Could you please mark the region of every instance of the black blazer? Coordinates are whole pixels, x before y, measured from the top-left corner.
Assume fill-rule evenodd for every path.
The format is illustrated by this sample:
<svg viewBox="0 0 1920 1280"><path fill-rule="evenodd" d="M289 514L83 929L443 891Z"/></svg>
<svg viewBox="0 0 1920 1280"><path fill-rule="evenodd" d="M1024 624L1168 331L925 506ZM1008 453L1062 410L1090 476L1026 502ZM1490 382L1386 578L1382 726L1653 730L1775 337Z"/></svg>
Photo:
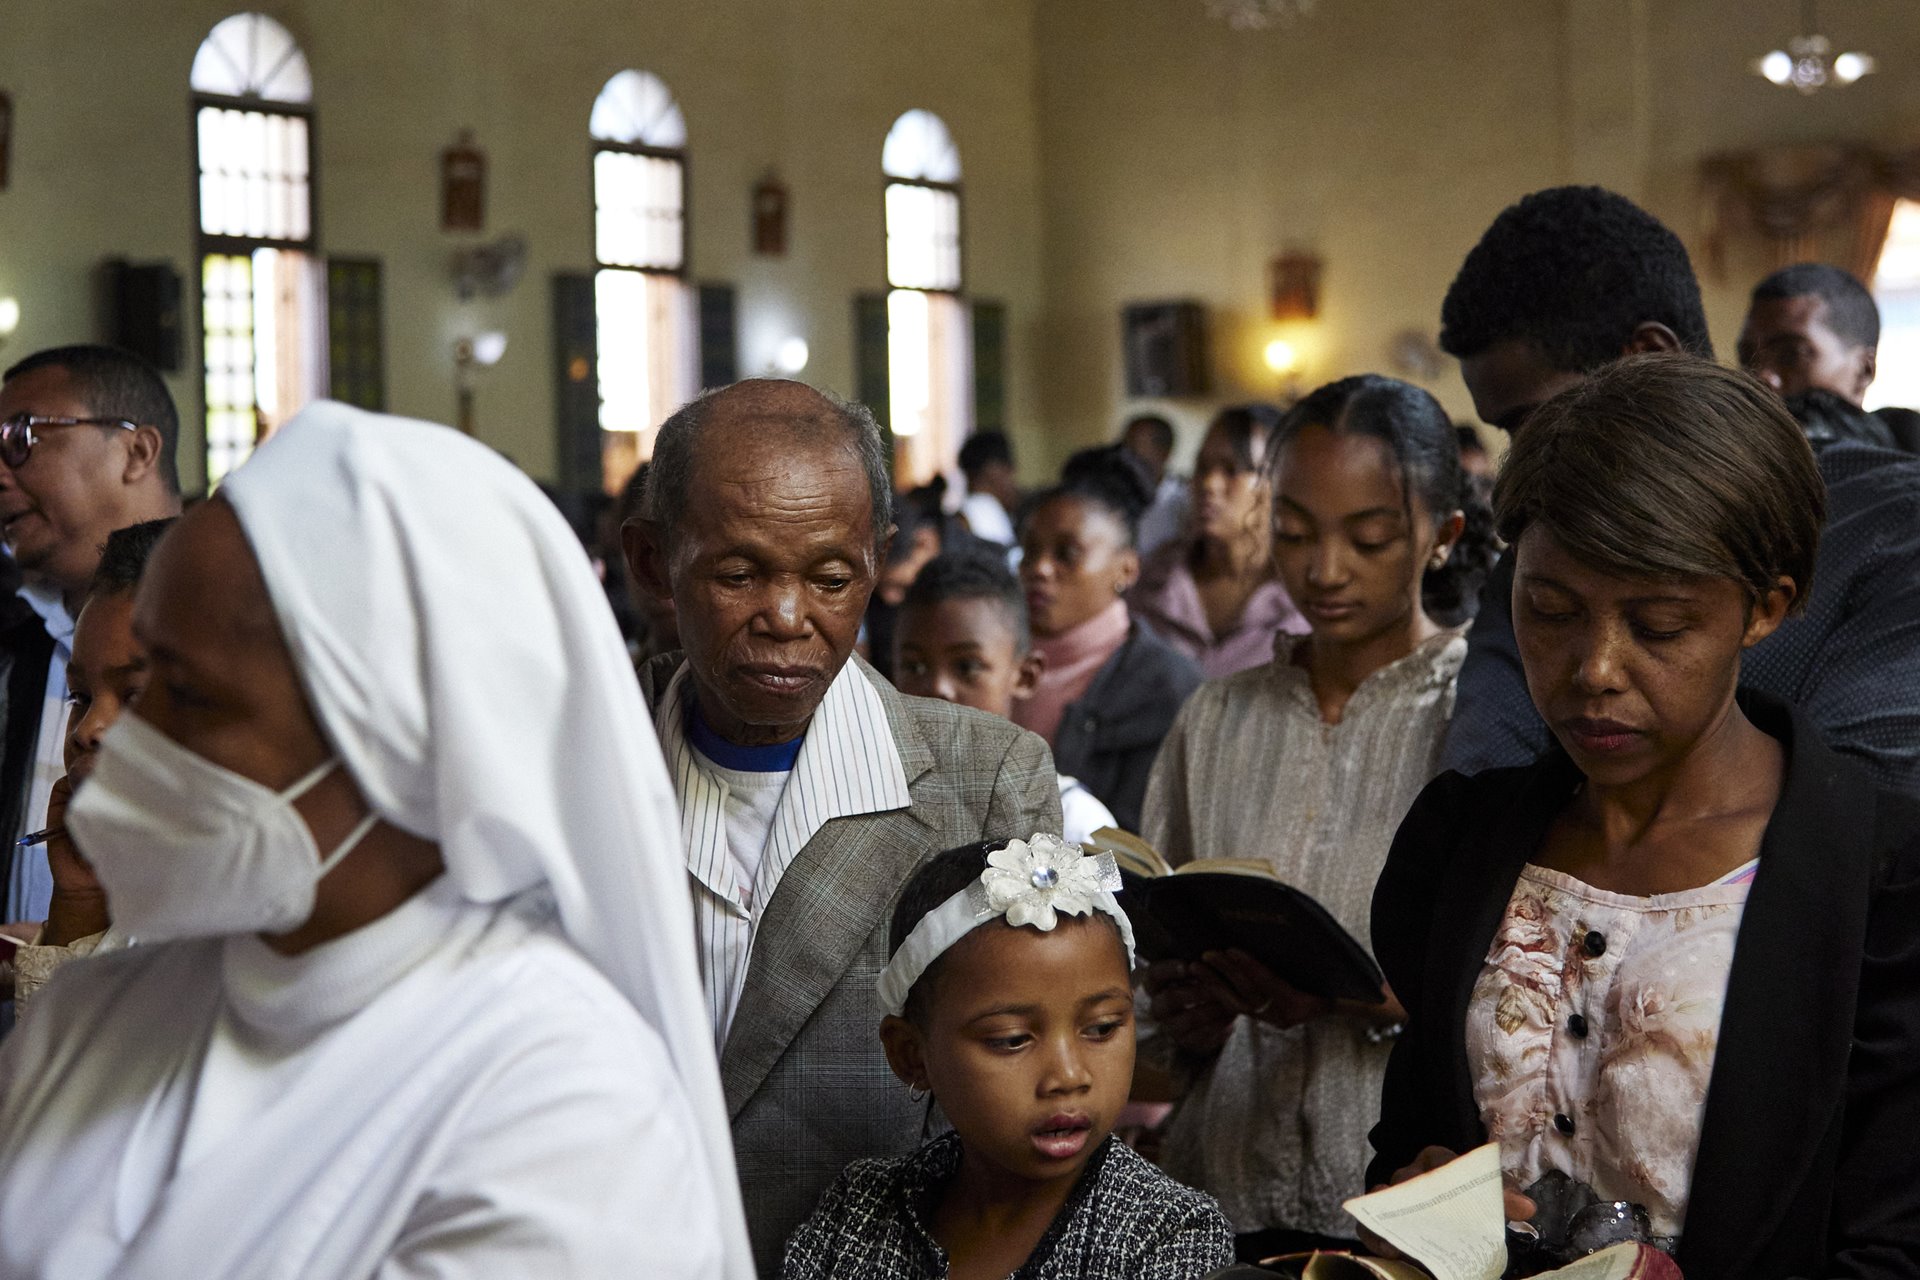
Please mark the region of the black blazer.
<svg viewBox="0 0 1920 1280"><path fill-rule="evenodd" d="M38 749L38 733L44 708L49 664L55 645L43 622L22 597L15 595L0 599L0 834L35 829L43 825L45 814L26 814ZM44 849L12 847L7 834L0 837L0 919L13 920L25 918L28 904L5 902L14 859L45 856Z"/></svg>
<svg viewBox="0 0 1920 1280"><path fill-rule="evenodd" d="M1138 832L1150 769L1180 707L1204 679L1194 661L1171 647L1138 619L1132 620L1127 638L1096 674L1085 693L1065 708L1052 748L1058 772L1076 778L1111 810L1121 829Z"/></svg>
<svg viewBox="0 0 1920 1280"><path fill-rule="evenodd" d="M1677 1261L1687 1280L1920 1276L1920 802L1877 790L1860 765L1829 750L1804 714L1764 695L1741 694L1748 716L1786 747L1787 770L1739 928ZM1377 1185L1429 1144L1464 1151L1487 1141L1474 1100L1464 1035L1470 996L1516 880L1582 778L1568 757L1557 749L1530 767L1440 776L1420 795L1399 831L1373 900L1372 935L1376 955L1410 1019L1389 1063L1368 1181Z"/></svg>

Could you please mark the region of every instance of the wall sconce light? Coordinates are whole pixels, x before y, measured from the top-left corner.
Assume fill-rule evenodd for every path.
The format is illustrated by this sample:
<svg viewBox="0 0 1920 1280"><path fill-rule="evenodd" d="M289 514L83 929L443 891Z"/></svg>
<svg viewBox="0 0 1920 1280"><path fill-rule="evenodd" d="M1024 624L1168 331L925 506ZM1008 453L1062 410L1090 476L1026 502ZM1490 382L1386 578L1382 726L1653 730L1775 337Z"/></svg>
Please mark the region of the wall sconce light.
<svg viewBox="0 0 1920 1280"><path fill-rule="evenodd" d="M500 331L486 331L456 343L456 361L464 364L489 368L499 363L505 353L508 343L507 335Z"/></svg>
<svg viewBox="0 0 1920 1280"><path fill-rule="evenodd" d="M15 297L0 297L0 347L4 347L18 327L21 316L20 305Z"/></svg>
<svg viewBox="0 0 1920 1280"><path fill-rule="evenodd" d="M1269 339L1263 349L1263 361L1276 379L1276 398L1283 407L1289 407L1300 398L1303 370L1306 363L1303 338L1310 342L1310 336L1296 334L1292 336L1274 336Z"/></svg>
<svg viewBox="0 0 1920 1280"><path fill-rule="evenodd" d="M457 425L462 432L470 436L475 434L474 403L474 378L476 370L496 366L504 356L508 343L507 335L500 331L486 331L456 340L454 352L456 371Z"/></svg>
<svg viewBox="0 0 1920 1280"><path fill-rule="evenodd" d="M1292 343L1282 338L1275 338L1268 342L1264 350L1264 360L1270 370L1275 374L1285 376L1295 373L1298 369L1299 359L1297 350Z"/></svg>
<svg viewBox="0 0 1920 1280"><path fill-rule="evenodd" d="M797 376L807 365L810 355L810 350L806 341L798 336L786 338L776 348L773 363L775 370L789 377Z"/></svg>

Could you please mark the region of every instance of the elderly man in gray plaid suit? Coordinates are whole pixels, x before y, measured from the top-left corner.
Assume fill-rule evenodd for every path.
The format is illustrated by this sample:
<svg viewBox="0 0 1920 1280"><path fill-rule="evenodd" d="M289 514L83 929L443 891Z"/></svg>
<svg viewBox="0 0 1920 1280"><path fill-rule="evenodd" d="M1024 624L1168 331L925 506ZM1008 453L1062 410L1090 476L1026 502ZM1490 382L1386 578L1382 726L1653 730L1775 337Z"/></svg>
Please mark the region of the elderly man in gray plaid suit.
<svg viewBox="0 0 1920 1280"><path fill-rule="evenodd" d="M847 1162L911 1150L926 1123L926 1107L892 1076L879 1046L875 978L887 959L887 921L904 882L929 855L971 841L1060 831L1055 768L1043 740L1000 719L941 702L902 695L852 651L892 530L889 449L870 413L794 382L752 380L700 397L660 427L641 515L623 529L628 564L641 586L674 606L685 652L661 656L642 670L642 683L677 791L707 993L757 1264L764 1276L776 1273L786 1238Z"/></svg>

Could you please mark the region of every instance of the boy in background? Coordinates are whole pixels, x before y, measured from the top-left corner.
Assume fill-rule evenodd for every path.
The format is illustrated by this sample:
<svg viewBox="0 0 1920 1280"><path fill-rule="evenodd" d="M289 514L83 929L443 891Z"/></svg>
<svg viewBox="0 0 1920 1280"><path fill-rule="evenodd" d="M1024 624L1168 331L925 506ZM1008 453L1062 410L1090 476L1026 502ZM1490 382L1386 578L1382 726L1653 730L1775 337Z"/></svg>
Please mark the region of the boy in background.
<svg viewBox="0 0 1920 1280"><path fill-rule="evenodd" d="M973 547L943 553L923 566L901 603L894 631L894 684L902 693L935 698L1009 718L1015 702L1032 694L1045 662L1032 647L1025 600L1019 581L996 549ZM1107 807L1075 779L1061 774L1059 778L1064 840L1082 844L1093 831L1116 823Z"/></svg>

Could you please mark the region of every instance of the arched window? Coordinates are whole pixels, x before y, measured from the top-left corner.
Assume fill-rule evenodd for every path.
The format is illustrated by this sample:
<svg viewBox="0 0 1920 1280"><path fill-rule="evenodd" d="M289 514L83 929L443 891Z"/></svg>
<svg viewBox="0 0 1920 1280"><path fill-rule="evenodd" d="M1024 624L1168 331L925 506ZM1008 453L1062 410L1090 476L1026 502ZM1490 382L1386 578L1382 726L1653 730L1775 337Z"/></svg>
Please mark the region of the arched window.
<svg viewBox="0 0 1920 1280"><path fill-rule="evenodd" d="M883 147L887 254L889 411L899 450L895 469L902 484L919 484L952 467L959 443L971 429L969 324L959 296L963 283L960 154L945 124L932 112L916 109L904 113L890 129Z"/></svg>
<svg viewBox="0 0 1920 1280"><path fill-rule="evenodd" d="M1885 407L1920 408L1920 200L1900 200L1896 205L1871 287L1881 312L1882 324L1877 363L1878 375L1866 394L1864 405L1870 409Z"/></svg>
<svg viewBox="0 0 1920 1280"><path fill-rule="evenodd" d="M201 273L207 481L213 485L250 453L255 444L325 389L324 306L313 214L312 82L307 60L292 36L280 23L262 14L243 12L215 25L195 56L189 76L196 119L195 158Z"/></svg>
<svg viewBox="0 0 1920 1280"><path fill-rule="evenodd" d="M599 94L591 114L595 224L597 355L605 485L613 492L651 451L652 434L659 423L696 391L697 374L692 312L685 280L688 259L686 211L687 133L682 111L663 81L649 73L627 70L613 76Z"/></svg>

